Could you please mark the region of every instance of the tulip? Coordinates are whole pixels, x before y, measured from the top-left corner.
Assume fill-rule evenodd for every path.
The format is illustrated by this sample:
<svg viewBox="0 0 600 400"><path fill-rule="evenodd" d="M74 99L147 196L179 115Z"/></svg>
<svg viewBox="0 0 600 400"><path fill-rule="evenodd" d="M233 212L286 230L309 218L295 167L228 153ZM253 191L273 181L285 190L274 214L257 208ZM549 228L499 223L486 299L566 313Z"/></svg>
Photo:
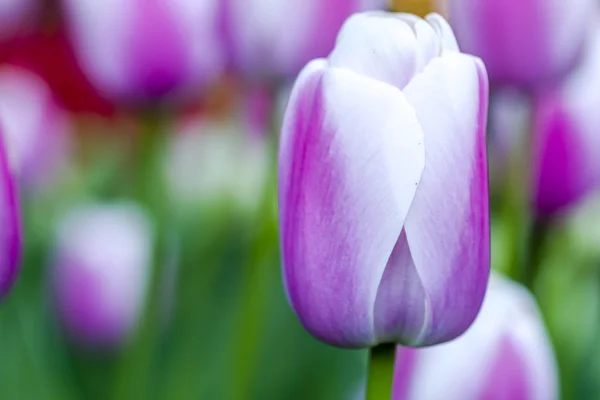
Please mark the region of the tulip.
<svg viewBox="0 0 600 400"><path fill-rule="evenodd" d="M97 1L65 0L65 9L73 40L80 63L90 79L104 95L117 100L129 102L154 102L158 100L181 100L207 88L220 73L223 62L218 29L218 0L189 1L185 0L109 0Z"/></svg>
<svg viewBox="0 0 600 400"><path fill-rule="evenodd" d="M594 12L595 0L575 0L571 1L557 0L447 0L449 15L459 43L463 50L481 57L486 65L492 83L509 84L532 88L554 84L567 74L576 63L584 42Z"/></svg>
<svg viewBox="0 0 600 400"><path fill-rule="evenodd" d="M0 228L2 233L0 243L0 299L4 298L16 279L20 264L20 260L22 249L21 226L20 214L17 189L14 180L13 174L9 166L9 162L3 139L5 122L0 114L0 220L2 224Z"/></svg>
<svg viewBox="0 0 600 400"><path fill-rule="evenodd" d="M0 117L4 122L4 136L8 153L10 165L16 176L26 188L41 188L47 186L64 169L68 151L69 141L69 126L66 116L58 106L45 83L36 75L19 68L3 67L0 71Z"/></svg>
<svg viewBox="0 0 600 400"><path fill-rule="evenodd" d="M227 121L216 120L205 116L200 118L196 117L181 123L173 137L166 160L165 167L168 187L174 198L181 206L196 207L200 204L228 204L228 214L232 205L241 210L252 213L259 205L262 189L266 183L269 164L267 141L257 133L265 131L265 122L261 117L252 123L248 123L245 113L254 112L243 107L240 111L241 116Z"/></svg>
<svg viewBox="0 0 600 400"><path fill-rule="evenodd" d="M534 113L534 179L535 204L538 214L545 216L554 214L579 201L593 190L600 188L600 158L598 154L600 147L600 119L596 107L600 102L600 75L600 29L597 29L585 52L585 56L580 65L560 88L539 96L536 101Z"/></svg>
<svg viewBox="0 0 600 400"><path fill-rule="evenodd" d="M304 65L314 58L325 57L333 49L336 36L344 21L352 14L359 11L381 9L385 7L386 0L294 0L280 1L258 0L224 0L224 34L229 52L230 62L235 70L248 78L257 80L295 78Z"/></svg>
<svg viewBox="0 0 600 400"><path fill-rule="evenodd" d="M487 116L487 76L481 60L459 52L450 27L442 17L433 13L424 20L411 15L374 12L354 15L346 22L328 59L315 60L305 67L295 84L284 118L279 156L279 212L284 282L291 305L306 328L316 337L333 345L356 348L392 341L418 347L443 342L460 335L474 320L483 299L490 266L489 208L485 132Z"/></svg>
<svg viewBox="0 0 600 400"><path fill-rule="evenodd" d="M67 332L76 340L86 345L112 346L122 343L134 330L141 314L151 270L153 234L151 225L145 213L134 203L119 203L110 205L95 204L83 206L70 212L60 223L57 232L57 241L53 265L53 292L57 312Z"/></svg>
<svg viewBox="0 0 600 400"><path fill-rule="evenodd" d="M464 335L452 342L424 349L397 348L393 400L427 399L470 400L552 400L558 398L558 382L557 367L552 347L540 313L534 299L525 288L498 275L492 277L482 308L475 322Z"/></svg>

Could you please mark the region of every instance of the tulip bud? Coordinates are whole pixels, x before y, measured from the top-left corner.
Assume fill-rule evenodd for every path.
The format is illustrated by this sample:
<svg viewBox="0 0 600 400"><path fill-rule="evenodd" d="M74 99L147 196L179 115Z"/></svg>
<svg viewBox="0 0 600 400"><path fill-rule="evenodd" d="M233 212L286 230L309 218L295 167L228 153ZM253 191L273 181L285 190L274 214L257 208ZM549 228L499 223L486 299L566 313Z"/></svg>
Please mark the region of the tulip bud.
<svg viewBox="0 0 600 400"><path fill-rule="evenodd" d="M69 144L69 128L66 116L58 106L45 83L37 76L24 70L10 67L3 67L0 71L0 117L4 122L4 136L12 170L23 185L27 188L40 188L44 186L48 186L65 166Z"/></svg>
<svg viewBox="0 0 600 400"><path fill-rule="evenodd" d="M151 266L153 235L151 225L145 213L135 204L120 203L109 205L87 205L70 212L59 225L56 251L53 268L53 291L57 312L67 331L72 337L84 344L106 346L119 344L134 330L143 307Z"/></svg>
<svg viewBox="0 0 600 400"><path fill-rule="evenodd" d="M9 162L6 150L4 144L4 129L5 122L2 115L0 115L0 221L2 222L0 239L0 300L6 295L16 279L19 268L22 249L21 228L20 214L17 189L14 180L13 174L9 166Z"/></svg>
<svg viewBox="0 0 600 400"><path fill-rule="evenodd" d="M219 41L217 16L218 0L107 0L97 1L65 0L65 8L80 63L93 83L109 98L130 102L153 102L159 100L173 100L191 96L204 89L219 75L223 61Z"/></svg>
<svg viewBox="0 0 600 400"><path fill-rule="evenodd" d="M534 112L534 133L535 147L534 159L535 165L534 178L535 201L537 212L542 215L551 215L580 200L591 191L600 187L600 117L596 106L600 103L600 74L600 30L596 30L587 47L584 58L579 66L558 89L542 95L537 99Z"/></svg>
<svg viewBox="0 0 600 400"><path fill-rule="evenodd" d="M496 274L491 279L481 311L472 326L460 337L452 342L425 349L412 349L398 347L395 366L393 400L429 399L492 400L514 399L527 400L552 400L558 398L558 384L557 367L551 344L540 313L532 296L525 288Z"/></svg>
<svg viewBox="0 0 600 400"><path fill-rule="evenodd" d="M419 346L444 342L461 334L474 320L483 299L490 266L489 207L485 135L488 85L485 69L479 59L460 53L450 28L440 15L430 14L425 21L412 15L374 12L354 15L346 22L328 59L315 60L306 66L295 83L284 119L279 157L279 210L284 279L290 302L306 329L322 340L341 347L365 347L386 341Z"/></svg>
<svg viewBox="0 0 600 400"><path fill-rule="evenodd" d="M295 78L302 67L312 59L325 56L333 49L336 36L344 21L352 14L359 11L381 9L385 8L386 0L292 0L280 1L258 0L224 0L224 33L232 65L237 71L250 78L256 79Z"/></svg>
<svg viewBox="0 0 600 400"><path fill-rule="evenodd" d="M482 58L488 70L492 83L521 85L529 88L552 84L564 77L576 63L594 14L595 0L460 0L447 0L451 24L455 30L458 41L464 51L474 54Z"/></svg>

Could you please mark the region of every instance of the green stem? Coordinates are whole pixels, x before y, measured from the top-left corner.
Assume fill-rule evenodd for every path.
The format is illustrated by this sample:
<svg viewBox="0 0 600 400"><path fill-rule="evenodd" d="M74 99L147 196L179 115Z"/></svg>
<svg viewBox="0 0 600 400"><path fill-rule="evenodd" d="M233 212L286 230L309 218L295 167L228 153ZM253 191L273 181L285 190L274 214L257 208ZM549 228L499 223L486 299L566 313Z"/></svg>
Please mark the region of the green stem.
<svg viewBox="0 0 600 400"><path fill-rule="evenodd" d="M542 262L542 254L549 230L549 221L538 217L532 222L529 234L529 243L527 257L527 261L524 270L523 282L528 288L532 290Z"/></svg>
<svg viewBox="0 0 600 400"><path fill-rule="evenodd" d="M115 389L115 399L136 399L149 398L151 384L154 365L153 361L158 344L162 318L161 312L164 271L166 263L166 241L168 201L163 175L162 164L162 158L163 142L166 136L166 120L160 112L146 114L143 118L142 125L142 134L139 140L138 168L135 189L135 196L139 203L152 213L154 220L154 241L153 260L150 281L146 297L145 308L138 326L128 346L124 351L117 377Z"/></svg>
<svg viewBox="0 0 600 400"><path fill-rule="evenodd" d="M508 241L510 245L507 261L509 264L505 269L514 280L518 281L531 288L536 278L542 243L544 241L547 224L534 217L532 188L534 176L533 164L535 140L532 128L532 101L529 105L529 121L523 128L520 145L514 147L510 154L508 174L508 182L505 193L503 214L509 222Z"/></svg>
<svg viewBox="0 0 600 400"><path fill-rule="evenodd" d="M390 400L392 396L393 378L395 355L395 350L396 346L393 344L382 344L370 349L369 358L369 365L366 400Z"/></svg>
<svg viewBox="0 0 600 400"><path fill-rule="evenodd" d="M232 359L234 375L230 399L239 400L251 397L253 377L256 372L256 367L262 328L265 323L267 295L266 285L272 272L269 256L274 255L274 249L277 243L277 223L275 209L275 195L276 191L278 135L279 123L275 110L276 106L273 100L269 137L269 146L270 168L257 216L255 224L257 228L251 232L250 251L248 258L248 264L244 266L239 311L234 332L238 333L233 350Z"/></svg>

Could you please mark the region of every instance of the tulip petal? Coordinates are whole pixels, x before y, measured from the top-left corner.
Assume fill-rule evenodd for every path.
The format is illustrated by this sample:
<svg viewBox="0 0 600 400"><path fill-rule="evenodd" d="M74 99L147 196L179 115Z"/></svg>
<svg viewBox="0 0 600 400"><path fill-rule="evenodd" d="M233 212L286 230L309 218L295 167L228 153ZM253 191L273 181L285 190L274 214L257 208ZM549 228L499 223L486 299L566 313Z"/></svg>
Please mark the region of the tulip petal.
<svg viewBox="0 0 600 400"><path fill-rule="evenodd" d="M500 342L497 346L496 354L492 357L492 363L487 377L482 380L483 387L477 398L481 399L497 400L506 399L523 400L532 399L529 385L528 385L526 364L519 349L510 339L505 337Z"/></svg>
<svg viewBox="0 0 600 400"><path fill-rule="evenodd" d="M332 66L347 68L357 73L388 83L401 89L405 87L415 74L419 73L429 61L439 53L439 40L431 26L421 19L407 14L391 14L379 12L368 12L352 16L345 24L340 33L334 50L329 57Z"/></svg>
<svg viewBox="0 0 600 400"><path fill-rule="evenodd" d="M18 192L15 183L14 177L9 165L2 135L0 133L0 211L0 221L2 221L1 243L0 274L0 299L6 294L16 279L18 272L22 248L20 211L18 199Z"/></svg>
<svg viewBox="0 0 600 400"><path fill-rule="evenodd" d="M422 337L414 339L419 345L433 344L449 340L459 335L473 322L482 302L490 269L490 240L488 182L485 135L487 115L488 89L485 68L478 59L456 53L447 52L444 56L436 59L406 87L404 93L416 112L424 132L426 151L426 163L421 182L405 225L408 243L413 260L430 304L430 327L424 327Z"/></svg>
<svg viewBox="0 0 600 400"><path fill-rule="evenodd" d="M374 307L378 288L388 260L400 235L405 218L413 199L424 165L423 135L413 110L399 90L391 86L345 69L328 67L326 61L320 60L309 64L297 80L284 120L279 162L279 185L280 223L285 282L291 303L306 328L315 336L332 344L347 347L359 347L374 344Z"/></svg>
<svg viewBox="0 0 600 400"><path fill-rule="evenodd" d="M429 302L417 270L414 264L407 241L406 232L402 232L388 261L378 292L375 305L375 324L379 342L394 342L408 345L413 343L421 334L424 328L428 326L430 317Z"/></svg>
<svg viewBox="0 0 600 400"><path fill-rule="evenodd" d="M87 71L87 75L102 92L115 91L120 94L124 87L128 87L124 66L122 60L121 46L115 46L116 43L122 44L123 38L127 36L127 23L136 12L130 1L106 0L100 2L91 0L65 0L65 12L68 18L80 64ZM113 12L118 8L119 12ZM110 25L110 29L105 28Z"/></svg>
<svg viewBox="0 0 600 400"><path fill-rule="evenodd" d="M459 47L455 36L450 26L446 20L440 15L436 13L431 13L424 18L429 24L434 29L441 41L441 46L443 51L455 52L459 52Z"/></svg>

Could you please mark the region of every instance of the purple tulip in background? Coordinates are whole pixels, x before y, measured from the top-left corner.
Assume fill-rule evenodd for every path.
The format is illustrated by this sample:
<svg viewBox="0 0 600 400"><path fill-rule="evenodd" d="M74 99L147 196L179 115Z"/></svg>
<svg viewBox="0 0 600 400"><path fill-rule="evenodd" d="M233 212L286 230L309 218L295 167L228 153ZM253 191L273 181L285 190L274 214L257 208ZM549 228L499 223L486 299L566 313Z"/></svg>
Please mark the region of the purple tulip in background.
<svg viewBox="0 0 600 400"><path fill-rule="evenodd" d="M523 287L499 276L492 276L483 306L475 322L464 335L452 342L421 350L397 347L393 400L442 399L455 400L553 400L558 398L558 371L551 344L540 313L531 294Z"/></svg>
<svg viewBox="0 0 600 400"><path fill-rule="evenodd" d="M534 113L535 166L534 175L535 200L537 212L542 216L553 214L580 200L591 191L600 188L600 114L597 109L600 104L600 30L597 29L587 47L583 60L579 66L558 89L539 96L536 103Z"/></svg>
<svg viewBox="0 0 600 400"><path fill-rule="evenodd" d="M16 176L26 189L34 189L48 187L65 167L68 157L70 141L70 127L65 113L59 108L47 86L39 77L25 70L6 66L0 68L0 118L4 123L4 136L11 166Z"/></svg>
<svg viewBox="0 0 600 400"><path fill-rule="evenodd" d="M159 100L178 100L183 97L196 96L208 87L220 74L224 60L219 39L218 18L218 0L63 0L67 17L76 51L83 69L101 92L113 99L130 102L153 102Z"/></svg>
<svg viewBox="0 0 600 400"><path fill-rule="evenodd" d="M19 270L22 247L20 211L17 189L13 174L10 167L7 153L4 143L4 121L2 115L0 115L0 220L2 224L0 226L2 240L0 240L0 300L5 296L15 281Z"/></svg>
<svg viewBox="0 0 600 400"><path fill-rule="evenodd" d="M68 333L80 342L89 345L109 346L121 343L135 328L142 310L151 269L153 236L152 227L145 213L134 203L118 203L109 205L103 204L87 205L69 212L59 226L53 269L53 294L59 316Z"/></svg>
<svg viewBox="0 0 600 400"><path fill-rule="evenodd" d="M41 11L42 1L40 0L0 0L0 40L8 39L20 33L28 30L34 23L38 13Z"/></svg>
<svg viewBox="0 0 600 400"><path fill-rule="evenodd" d="M460 53L451 30L443 18L432 13L425 21L412 15L374 12L354 15L346 22L328 59L315 60L305 67L294 86L284 119L279 157L279 210L284 279L291 304L305 327L315 336L331 344L344 347L364 347L387 341L419 346L445 342L463 333L473 321L483 300L490 267L489 207L485 134L487 114L488 86L485 68L478 58Z"/></svg>
<svg viewBox="0 0 600 400"><path fill-rule="evenodd" d="M461 48L465 51L481 57L485 64L492 83L517 85L531 88L554 84L569 72L576 62L581 50L596 7L596 0L446 0L451 22Z"/></svg>
<svg viewBox="0 0 600 400"><path fill-rule="evenodd" d="M223 20L225 37L232 65L236 71L247 77L256 79L295 78L304 65L314 58L325 57L333 49L336 36L344 21L353 13L367 10L384 9L386 4L385 0L257 0L223 0L224 10Z"/></svg>

